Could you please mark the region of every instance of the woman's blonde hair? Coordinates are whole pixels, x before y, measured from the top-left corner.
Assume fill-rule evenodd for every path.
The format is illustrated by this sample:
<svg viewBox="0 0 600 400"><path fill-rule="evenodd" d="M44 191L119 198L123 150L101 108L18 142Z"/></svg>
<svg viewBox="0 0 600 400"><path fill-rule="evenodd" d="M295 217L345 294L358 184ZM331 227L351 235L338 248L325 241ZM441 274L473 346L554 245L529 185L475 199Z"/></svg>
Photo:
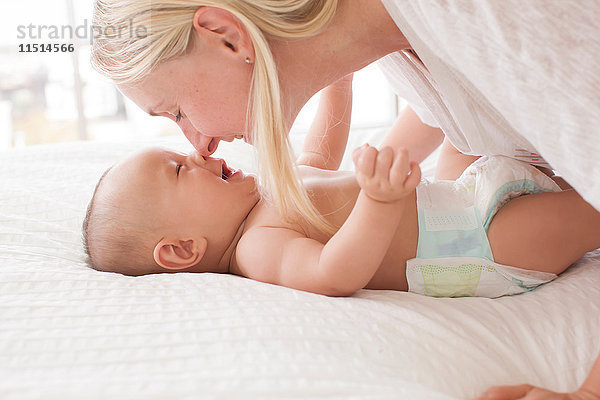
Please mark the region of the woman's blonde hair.
<svg viewBox="0 0 600 400"><path fill-rule="evenodd" d="M301 38L315 35L327 25L335 13L338 0L96 0L93 27L101 32L95 39L92 51L92 63L95 68L119 84L134 83L145 78L159 63L186 53L193 30L193 16L199 7L212 6L228 11L242 22L251 38L255 52L255 58L247 111L248 132L257 150L260 173L264 186L261 190L261 194L270 198L278 208L282 216L290 221L297 221L300 216L323 232L333 233L334 229L316 210L297 176L293 161L293 151L289 141L281 105L278 71L267 39Z"/></svg>

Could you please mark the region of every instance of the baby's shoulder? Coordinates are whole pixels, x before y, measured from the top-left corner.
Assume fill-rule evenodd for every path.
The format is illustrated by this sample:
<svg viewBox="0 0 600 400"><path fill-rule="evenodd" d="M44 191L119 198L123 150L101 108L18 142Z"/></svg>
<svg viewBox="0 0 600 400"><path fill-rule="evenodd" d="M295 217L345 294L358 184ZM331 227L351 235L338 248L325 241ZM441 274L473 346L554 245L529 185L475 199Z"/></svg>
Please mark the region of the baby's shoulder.
<svg viewBox="0 0 600 400"><path fill-rule="evenodd" d="M231 272L253 279L272 283L276 281L282 258L285 254L286 245L296 239L308 238L301 226L285 220L281 215L277 207L267 200L261 199L245 220L243 230L232 259Z"/></svg>
<svg viewBox="0 0 600 400"><path fill-rule="evenodd" d="M284 220L276 206L269 201L264 199L261 199L246 218L243 234L245 234L251 230L262 227L295 229L289 222Z"/></svg>
<svg viewBox="0 0 600 400"><path fill-rule="evenodd" d="M307 237L300 232L282 226L254 225L248 228L245 226L244 231L237 244L231 266L231 272L252 279L270 283L276 282L278 278L282 259L285 255L286 244L295 239Z"/></svg>

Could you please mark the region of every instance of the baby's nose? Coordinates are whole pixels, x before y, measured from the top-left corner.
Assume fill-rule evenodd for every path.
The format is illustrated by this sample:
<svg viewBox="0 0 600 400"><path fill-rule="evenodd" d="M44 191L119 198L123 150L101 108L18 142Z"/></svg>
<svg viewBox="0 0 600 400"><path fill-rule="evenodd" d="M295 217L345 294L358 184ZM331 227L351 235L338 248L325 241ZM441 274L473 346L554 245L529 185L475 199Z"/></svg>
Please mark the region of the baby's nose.
<svg viewBox="0 0 600 400"><path fill-rule="evenodd" d="M194 165L201 166L205 164L206 160L204 156L199 152L197 151L193 151L188 157L188 158Z"/></svg>

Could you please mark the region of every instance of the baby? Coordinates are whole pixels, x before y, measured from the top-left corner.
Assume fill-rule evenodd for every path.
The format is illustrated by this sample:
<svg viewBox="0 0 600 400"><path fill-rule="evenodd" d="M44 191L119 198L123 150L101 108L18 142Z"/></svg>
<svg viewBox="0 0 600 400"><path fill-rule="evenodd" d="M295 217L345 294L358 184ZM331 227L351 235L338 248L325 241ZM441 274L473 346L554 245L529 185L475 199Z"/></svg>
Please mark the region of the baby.
<svg viewBox="0 0 600 400"><path fill-rule="evenodd" d="M457 181L421 181L419 165L410 161L406 150L387 147L380 149L366 145L354 150L353 157L356 173L338 171L347 141L351 104L351 75L324 90L315 121L311 127L298 162L298 172L315 208L336 229L329 234L301 220L290 223L267 198L259 196L255 177L229 168L223 160L202 156L196 152L186 155L162 149L147 150L117 164L107 171L98 183L83 225L84 239L91 266L95 269L133 275L170 272L197 272L230 273L265 282L332 296L348 296L363 288L408 291L435 296L478 296L495 297L528 291L550 281L587 252L600 247L600 214L572 190L561 191L552 179L528 164L504 157L483 158L470 165Z"/></svg>
<svg viewBox="0 0 600 400"><path fill-rule="evenodd" d="M503 157L480 159L468 168L458 181L420 182L420 166L410 162L406 151L364 145L353 152L356 173L327 170L306 165L299 166L299 174L317 209L337 230L332 236L305 224L286 222L269 201L259 197L254 176L230 169L223 160L200 155L196 152L186 155L162 149L144 151L112 167L101 179L89 207L84 229L91 264L96 269L134 275L169 272L197 272L230 273L265 282L332 296L347 296L362 288L410 291L437 296L463 296L472 295L492 297L528 291L550 280L587 252L600 247L600 215L572 190L561 191L548 177L527 164ZM542 192L509 200L520 194Z"/></svg>

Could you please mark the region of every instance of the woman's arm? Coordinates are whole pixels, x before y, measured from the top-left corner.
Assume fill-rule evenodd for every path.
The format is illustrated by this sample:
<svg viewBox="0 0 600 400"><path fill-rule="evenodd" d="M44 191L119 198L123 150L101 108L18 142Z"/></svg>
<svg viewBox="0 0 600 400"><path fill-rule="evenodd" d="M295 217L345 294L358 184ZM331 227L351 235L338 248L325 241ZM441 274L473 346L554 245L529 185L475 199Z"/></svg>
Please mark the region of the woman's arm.
<svg viewBox="0 0 600 400"><path fill-rule="evenodd" d="M432 127L423 123L415 112L410 107L406 107L382 142L381 146L389 146L394 149L401 148L407 148L411 154L413 160L420 163L441 145L440 153L438 159L435 174L435 179L450 180L454 180L458 178L466 168L479 157L462 154L454 147L439 128Z"/></svg>
<svg viewBox="0 0 600 400"><path fill-rule="evenodd" d="M589 375L580 388L575 393L565 393L561 394L535 387L527 384L514 386L507 386L495 387L488 389L479 399L484 400L514 400L518 399L527 400L532 400L536 399L541 400L600 400L600 354L594 364Z"/></svg>
<svg viewBox="0 0 600 400"><path fill-rule="evenodd" d="M318 110L305 140L302 151L297 160L297 165L307 165L322 169L337 170L342 160L346 146L351 122L352 100L352 73L329 86L322 91Z"/></svg>
<svg viewBox="0 0 600 400"><path fill-rule="evenodd" d="M395 150L402 148L406 148L411 155L411 159L420 163L436 149L442 142L445 136L441 129L433 127L423 123L418 116L410 107L406 107L396 121L381 143L380 146L388 146Z"/></svg>
<svg viewBox="0 0 600 400"><path fill-rule="evenodd" d="M584 396L588 396L587 398L596 400L600 400L600 354L595 362L589 375L581 387L578 391L580 398L584 399Z"/></svg>

